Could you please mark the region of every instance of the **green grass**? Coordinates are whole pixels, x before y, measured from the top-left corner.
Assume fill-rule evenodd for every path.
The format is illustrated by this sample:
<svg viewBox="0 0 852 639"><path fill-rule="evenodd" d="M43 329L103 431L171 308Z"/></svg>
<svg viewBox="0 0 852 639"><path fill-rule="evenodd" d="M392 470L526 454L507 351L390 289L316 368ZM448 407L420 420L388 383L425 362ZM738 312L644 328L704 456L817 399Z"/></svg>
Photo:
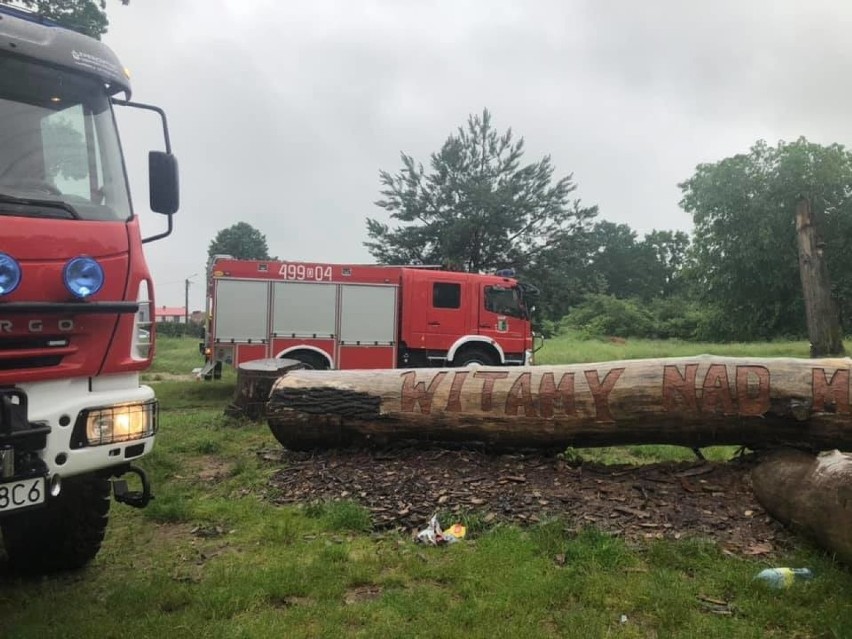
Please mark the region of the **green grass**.
<svg viewBox="0 0 852 639"><path fill-rule="evenodd" d="M668 357L682 357L706 354L735 357L790 357L805 358L809 357L809 343L805 341L781 341L765 343L736 343L718 344L669 340L625 339L613 341L606 339L582 338L574 334L567 334L547 340L540 351L536 353L536 364L561 364L633 359Z"/></svg>
<svg viewBox="0 0 852 639"><path fill-rule="evenodd" d="M698 539L631 544L592 529L576 531L558 519L528 528L485 525L472 513L468 539L452 546L437 548L415 545L407 535L369 533L369 513L349 502L277 507L267 501L268 479L280 466L261 453L279 448L265 426L229 420L221 412L233 392L233 382L154 381L163 404L162 425L154 452L142 462L152 477L157 498L142 512L115 505L103 550L89 568L76 574L29 581L0 574L0 638L132 637L291 638L308 637L685 637L852 638L852 574L804 543L786 552L778 564L812 567L817 578L784 591L771 591L752 580L765 562L726 555L714 545ZM160 373L179 374L190 357L194 340L161 340ZM641 463L660 459L659 446L607 450ZM727 615L715 614L707 598L726 602ZM568 454L590 455L584 448Z"/></svg>
<svg viewBox="0 0 852 639"><path fill-rule="evenodd" d="M189 337L158 337L156 341L156 352L154 361L152 366L146 374L147 379L157 381L165 377L177 375L185 376L190 375L193 369L204 365L204 359L199 351L200 339Z"/></svg>

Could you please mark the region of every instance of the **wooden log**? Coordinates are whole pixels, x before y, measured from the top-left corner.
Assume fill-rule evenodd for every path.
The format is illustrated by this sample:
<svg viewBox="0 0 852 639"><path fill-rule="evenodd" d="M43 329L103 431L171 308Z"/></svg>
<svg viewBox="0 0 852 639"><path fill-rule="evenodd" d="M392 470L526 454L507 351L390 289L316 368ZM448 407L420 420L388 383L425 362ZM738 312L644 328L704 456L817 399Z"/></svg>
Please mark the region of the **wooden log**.
<svg viewBox="0 0 852 639"><path fill-rule="evenodd" d="M235 394L231 404L225 409L225 414L232 417L243 417L253 420L262 420L265 415L265 410L272 388L277 380L286 373L303 367L302 363L296 360L277 358L271 358L244 362L237 367L237 382Z"/></svg>
<svg viewBox="0 0 852 639"><path fill-rule="evenodd" d="M850 362L849 358L820 360L701 357L620 361L579 365L505 368L471 366L466 368L362 371L293 371L275 382L266 411L271 429L280 442L289 448L330 447L368 441L383 445L394 441L479 442L498 448L528 447L549 448L635 444L677 444L694 448L718 444L811 446L819 449L852 447L852 424L850 420Z"/></svg>
<svg viewBox="0 0 852 639"><path fill-rule="evenodd" d="M844 562L852 566L852 455L835 450L822 453L816 456L798 450L783 450L772 453L752 471L752 484L757 499L772 516L790 528L809 537Z"/></svg>

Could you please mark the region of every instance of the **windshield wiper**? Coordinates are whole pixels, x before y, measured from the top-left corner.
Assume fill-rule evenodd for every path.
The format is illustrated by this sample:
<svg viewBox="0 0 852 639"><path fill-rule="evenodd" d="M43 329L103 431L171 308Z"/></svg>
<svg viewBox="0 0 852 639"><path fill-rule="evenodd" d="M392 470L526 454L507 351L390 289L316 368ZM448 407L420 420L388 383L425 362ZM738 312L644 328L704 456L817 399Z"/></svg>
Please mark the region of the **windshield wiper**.
<svg viewBox="0 0 852 639"><path fill-rule="evenodd" d="M74 207L66 202L60 200L42 199L16 196L0 193L0 203L13 204L25 206L41 207L45 208L56 209L63 211L72 219L83 219Z"/></svg>

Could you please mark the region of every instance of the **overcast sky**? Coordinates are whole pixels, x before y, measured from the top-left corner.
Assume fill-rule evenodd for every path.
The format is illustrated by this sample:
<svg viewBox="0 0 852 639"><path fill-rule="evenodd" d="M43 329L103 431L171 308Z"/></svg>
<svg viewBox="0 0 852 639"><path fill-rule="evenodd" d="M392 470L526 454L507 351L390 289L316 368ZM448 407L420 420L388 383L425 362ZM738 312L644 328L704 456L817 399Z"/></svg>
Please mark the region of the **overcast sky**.
<svg viewBox="0 0 852 639"><path fill-rule="evenodd" d="M203 277L207 246L218 230L245 220L265 233L271 253L285 259L312 261L371 261L364 247L366 216L386 217L376 205L379 169L397 171L401 150L423 161L471 114L488 107L499 130L509 127L526 140L528 161L550 153L559 175L573 173L583 203L599 205L602 219L628 224L642 234L653 229L691 230L691 218L679 208L677 183L689 177L698 163L715 161L747 149L759 138L773 143L804 135L814 142L851 144L852 132L852 2L811 0L686 1L478 0L133 0L126 8L114 0L108 5L112 27L105 38L131 72L135 99L165 107L181 169L182 203L173 236L146 246L160 304L183 305L184 279L194 274L190 307L203 308ZM160 147L161 136L151 116L119 115L136 206L148 234L158 230L165 220L147 210L147 149Z"/></svg>

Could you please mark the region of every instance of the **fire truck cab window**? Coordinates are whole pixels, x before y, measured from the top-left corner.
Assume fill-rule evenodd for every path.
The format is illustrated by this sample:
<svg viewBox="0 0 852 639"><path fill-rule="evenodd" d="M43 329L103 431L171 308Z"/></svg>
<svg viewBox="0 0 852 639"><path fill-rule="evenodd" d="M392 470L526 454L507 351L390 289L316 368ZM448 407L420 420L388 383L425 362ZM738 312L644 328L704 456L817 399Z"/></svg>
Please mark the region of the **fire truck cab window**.
<svg viewBox="0 0 852 639"><path fill-rule="evenodd" d="M461 305L461 285L457 283L445 283L437 282L433 284L433 308L459 309Z"/></svg>
<svg viewBox="0 0 852 639"><path fill-rule="evenodd" d="M132 215L117 133L109 98L102 84L79 75L5 55L0 55L0 195L18 199L67 204L81 220L127 220ZM60 208L20 204L14 214L9 202L4 202L0 215L6 214L68 217Z"/></svg>
<svg viewBox="0 0 852 639"><path fill-rule="evenodd" d="M525 309L522 303L521 296L516 288L506 288L499 286L485 286L484 304L485 310L502 315L519 318L526 318Z"/></svg>

